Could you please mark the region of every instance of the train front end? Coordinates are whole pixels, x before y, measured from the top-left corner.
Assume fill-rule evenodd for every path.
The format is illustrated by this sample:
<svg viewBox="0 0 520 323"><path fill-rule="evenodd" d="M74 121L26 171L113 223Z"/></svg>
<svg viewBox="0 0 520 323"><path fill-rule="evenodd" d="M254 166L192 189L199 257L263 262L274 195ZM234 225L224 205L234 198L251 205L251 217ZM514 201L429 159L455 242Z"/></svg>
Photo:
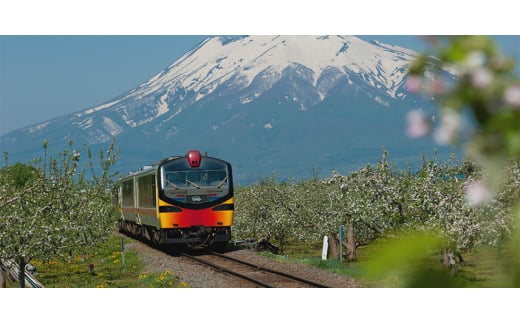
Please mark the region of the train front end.
<svg viewBox="0 0 520 323"><path fill-rule="evenodd" d="M192 248L203 248L213 245L225 245L231 238L231 228L233 221L234 206L232 168L229 162L219 159L201 155L199 151L189 151L186 156L167 159L159 163L157 180L158 188L158 212L162 242L168 244L185 244Z"/></svg>

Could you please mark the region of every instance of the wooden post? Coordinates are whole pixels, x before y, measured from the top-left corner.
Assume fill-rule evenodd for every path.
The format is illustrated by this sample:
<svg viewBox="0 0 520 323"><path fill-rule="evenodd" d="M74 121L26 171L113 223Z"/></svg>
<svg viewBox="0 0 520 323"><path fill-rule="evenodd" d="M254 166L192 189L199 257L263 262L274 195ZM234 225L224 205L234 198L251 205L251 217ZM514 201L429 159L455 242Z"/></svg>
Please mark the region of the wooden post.
<svg viewBox="0 0 520 323"><path fill-rule="evenodd" d="M336 259L339 259L338 240L337 234L335 233L331 233L329 236L329 244L330 254L329 252L330 258Z"/></svg>

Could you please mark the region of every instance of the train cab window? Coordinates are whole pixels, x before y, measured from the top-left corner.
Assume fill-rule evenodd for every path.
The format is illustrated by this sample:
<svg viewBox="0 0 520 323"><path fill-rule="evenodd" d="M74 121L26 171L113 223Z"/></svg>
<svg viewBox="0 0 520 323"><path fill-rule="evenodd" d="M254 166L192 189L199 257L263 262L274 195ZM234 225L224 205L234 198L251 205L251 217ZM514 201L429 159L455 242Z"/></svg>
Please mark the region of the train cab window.
<svg viewBox="0 0 520 323"><path fill-rule="evenodd" d="M227 184L228 180L227 173L225 170L208 170L200 171L196 170L194 171L181 171L165 172L166 184L175 187L181 188L193 186L197 188L204 186L218 186L220 187Z"/></svg>
<svg viewBox="0 0 520 323"><path fill-rule="evenodd" d="M164 174L166 175L165 176L168 184L175 187L185 187L186 185L186 172L168 172Z"/></svg>

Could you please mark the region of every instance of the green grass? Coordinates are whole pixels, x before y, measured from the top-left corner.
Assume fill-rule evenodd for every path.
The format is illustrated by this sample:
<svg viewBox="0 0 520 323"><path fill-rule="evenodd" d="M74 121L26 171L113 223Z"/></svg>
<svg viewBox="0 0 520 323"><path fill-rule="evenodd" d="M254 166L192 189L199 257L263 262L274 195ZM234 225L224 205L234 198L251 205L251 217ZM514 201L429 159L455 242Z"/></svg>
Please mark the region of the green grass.
<svg viewBox="0 0 520 323"><path fill-rule="evenodd" d="M37 259L30 262L37 267L38 273L36 277L46 288L149 288L174 287L188 287L187 282L181 282L171 271L166 271L162 273L144 273L143 265L140 262L136 253L132 251L125 250L124 255L124 271L122 264L121 241L121 237L119 235L111 237L106 243L98 245L94 253L85 258L79 257L75 257L69 261L52 260L42 261ZM89 266L92 263L94 267L94 272L90 272ZM131 239L124 237L125 244L131 242Z"/></svg>
<svg viewBox="0 0 520 323"><path fill-rule="evenodd" d="M520 253L511 244L507 244L500 251L496 248L482 247L472 252L465 255L466 267L459 266L458 276L462 276L469 287L490 287L494 288L507 287L511 287L515 283L511 281L514 275L514 262L518 260Z"/></svg>
<svg viewBox="0 0 520 323"><path fill-rule="evenodd" d="M379 271L385 275L375 277L372 273L374 259L381 258L381 253L387 252L390 241L386 239L380 239L366 246L357 247L357 261L353 262L340 261L336 259L321 260L321 242L308 243L290 242L285 248L283 255L276 255L263 251L264 256L283 261L303 263L345 276L352 277L366 287L467 287L471 288L510 287L515 284L511 280L514 261L518 261L518 251L510 244L506 245L499 251L495 248L482 247L464 255L465 266L458 265L456 275L452 275L441 265L437 254L431 254L417 262L403 262L396 270L395 265L383 263ZM37 260L30 261L38 268L37 279L47 288L152 288L189 287L188 283L180 281L174 273L167 271L160 273L145 273L144 268L135 252L125 249L125 271L122 267L121 242L121 235L114 235L105 244L100 244L92 254L85 258L76 257L68 261L50 260L45 261ZM94 273L89 273L89 264L94 264ZM133 241L125 236L124 241L128 243ZM7 287L17 287L17 283L11 284ZM393 257L400 257L397 252Z"/></svg>
<svg viewBox="0 0 520 323"><path fill-rule="evenodd" d="M505 245L499 252L496 248L486 247L481 247L469 253L463 255L465 266L457 265L457 272L453 274L441 265L439 254L430 254L420 258L409 261L403 260L398 266L390 263L379 264L377 270L381 275L374 275L374 260L384 253L388 253L388 246L391 242L387 239L379 239L366 246L357 247L357 260L353 262L340 261L336 259L321 260L321 243L304 244L298 243L291 243L286 246L284 255L264 255L283 261L293 261L308 264L332 272L354 278L366 287L378 288L387 287L452 287L481 288L512 287L515 283L511 280L514 278L513 263L518 260L519 254L512 244ZM392 254L393 257L403 257L398 253Z"/></svg>

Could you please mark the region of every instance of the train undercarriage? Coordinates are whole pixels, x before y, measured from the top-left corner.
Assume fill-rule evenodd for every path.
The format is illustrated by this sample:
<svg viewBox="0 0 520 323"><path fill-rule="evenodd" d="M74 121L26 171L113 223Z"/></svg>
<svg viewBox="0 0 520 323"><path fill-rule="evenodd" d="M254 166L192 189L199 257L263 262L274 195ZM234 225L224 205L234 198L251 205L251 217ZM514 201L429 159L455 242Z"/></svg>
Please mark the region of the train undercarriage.
<svg viewBox="0 0 520 323"><path fill-rule="evenodd" d="M147 240L157 245L184 245L192 249L203 249L213 247L220 247L228 243L231 239L231 227L217 227L193 226L188 228L170 229L158 229L150 226L140 225L134 222L126 221L119 221L119 232L139 238Z"/></svg>

